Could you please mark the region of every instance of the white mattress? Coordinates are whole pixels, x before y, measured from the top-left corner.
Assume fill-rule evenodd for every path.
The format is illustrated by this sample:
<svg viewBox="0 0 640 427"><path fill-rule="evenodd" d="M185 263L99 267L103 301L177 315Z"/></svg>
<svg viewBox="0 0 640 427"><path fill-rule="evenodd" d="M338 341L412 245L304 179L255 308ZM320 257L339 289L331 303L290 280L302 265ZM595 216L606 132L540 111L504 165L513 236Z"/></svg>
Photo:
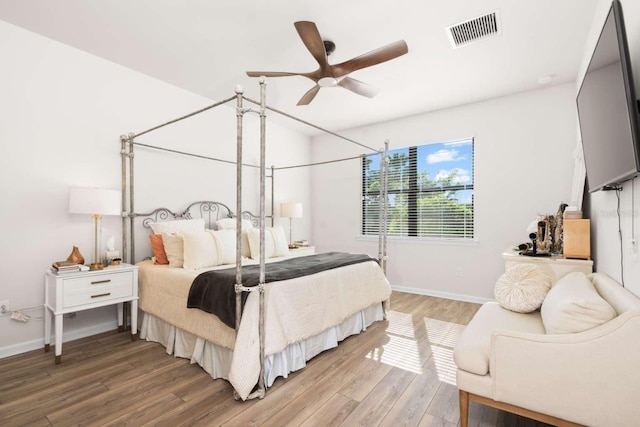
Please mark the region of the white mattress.
<svg viewBox="0 0 640 427"><path fill-rule="evenodd" d="M274 360L293 344L300 344L338 326L364 310L388 299L391 291L388 281L376 262L372 261L334 269L304 277L265 284L265 356L274 356ZM221 322L216 316L197 309L186 309L186 303L190 287L194 278L204 270L193 271L154 265L150 260L139 263L139 286L140 308L145 312L166 322L180 330L202 339L201 351L216 352L219 359L230 359L230 367L214 374L229 380L240 397L245 400L257 382L260 370L258 325L259 317L259 294L251 291L247 299L238 333ZM206 364L206 356L196 355L197 352L187 356L202 365ZM361 328L366 328L368 319L363 319ZM230 268L227 264L218 268ZM208 343L216 347L207 348ZM269 262L278 262L276 258Z"/></svg>

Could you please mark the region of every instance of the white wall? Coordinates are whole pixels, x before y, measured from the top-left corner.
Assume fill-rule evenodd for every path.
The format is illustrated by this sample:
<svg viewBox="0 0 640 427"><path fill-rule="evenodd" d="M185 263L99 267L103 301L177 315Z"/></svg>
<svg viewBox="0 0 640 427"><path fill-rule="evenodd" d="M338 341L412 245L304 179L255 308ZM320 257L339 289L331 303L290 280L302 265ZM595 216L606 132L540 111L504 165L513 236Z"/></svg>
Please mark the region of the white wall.
<svg viewBox="0 0 640 427"><path fill-rule="evenodd" d="M68 214L68 193L71 186L120 188L120 134L140 131L212 104L210 100L0 21L0 57L5 59L0 70L0 148L0 186L2 205L0 212L3 235L0 253L0 300L10 300L10 309L25 309L34 318L24 325L0 315L0 357L42 347L43 343L43 274L53 261L66 258L76 244L89 262L93 252L93 222L92 218ZM139 149L136 156L136 212L161 206L177 210L196 200L218 200L235 209L235 167L198 159L180 157ZM235 160L235 109L224 106L144 137L139 141L215 157ZM270 123L268 133L267 165L306 164L310 158L309 138ZM76 337L115 327L115 307L80 312L74 320L65 320L65 338ZM308 191L310 174L306 169L280 174L275 202L297 200L310 207ZM256 117L247 117L245 162L257 163L258 126ZM248 173L244 204L251 209L258 207L257 174ZM121 228L119 217L106 217L103 222L103 237L114 235L120 248ZM310 208L304 218L295 222L299 234L309 235ZM277 223L288 224L279 218Z"/></svg>
<svg viewBox="0 0 640 427"><path fill-rule="evenodd" d="M609 275L618 281L622 280L621 256L623 257L624 279L626 287L640 297L640 262L637 250L633 251L631 242L638 239L640 204L639 189L636 189L636 195L632 197L633 187L640 187L640 183L636 181L624 183L622 192L620 209L622 234L622 256L621 252L621 243L618 231L617 200L615 192L595 192L590 197L590 216L592 223L592 249L596 270ZM620 0L623 11L632 66L637 97L640 89L640 2L633 0ZM597 7L585 47L581 69L575 90L577 94L580 85L611 4L611 0L601 0ZM632 235L632 218L635 219L636 236ZM635 198L635 207L631 202Z"/></svg>
<svg viewBox="0 0 640 427"><path fill-rule="evenodd" d="M440 141L448 141L475 136L475 192L476 244L444 244L426 240L391 239L389 245L388 277L395 288L421 293L475 300L493 298L493 285L503 271L502 252L509 247L527 240L526 226L540 213L555 213L560 203L570 199L573 170L576 121L574 84L558 86L405 118L345 132L346 136L375 147L382 147L384 139L390 139L391 149ZM360 238L360 212L361 176L360 161L353 161L317 167L312 171L313 208L316 220L313 224L314 243L321 250L363 251L377 256L377 240ZM327 136L313 138L312 153L314 161L351 156L363 153L363 149Z"/></svg>

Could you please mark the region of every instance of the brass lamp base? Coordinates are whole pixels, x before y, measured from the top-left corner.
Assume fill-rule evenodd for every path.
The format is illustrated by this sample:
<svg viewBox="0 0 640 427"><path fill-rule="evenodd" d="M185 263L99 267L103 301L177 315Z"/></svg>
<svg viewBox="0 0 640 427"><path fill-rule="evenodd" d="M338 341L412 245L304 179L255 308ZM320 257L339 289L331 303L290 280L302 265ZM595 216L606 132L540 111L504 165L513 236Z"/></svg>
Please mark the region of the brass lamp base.
<svg viewBox="0 0 640 427"><path fill-rule="evenodd" d="M101 263L91 263L89 267L90 267L90 270L100 270L104 269L105 265Z"/></svg>

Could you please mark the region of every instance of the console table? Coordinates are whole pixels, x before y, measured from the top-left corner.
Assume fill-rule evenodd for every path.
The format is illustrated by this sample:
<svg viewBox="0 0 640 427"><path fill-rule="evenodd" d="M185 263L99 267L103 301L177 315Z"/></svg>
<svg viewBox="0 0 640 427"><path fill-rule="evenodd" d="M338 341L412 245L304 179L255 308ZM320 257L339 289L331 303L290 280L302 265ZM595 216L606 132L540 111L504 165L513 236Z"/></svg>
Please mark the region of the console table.
<svg viewBox="0 0 640 427"><path fill-rule="evenodd" d="M502 255L505 265L505 270L514 265L524 263L536 265L549 275L554 283L566 274L577 271L589 274L593 272L593 261L580 259L565 259L562 255L545 257L535 257L520 255L516 249L507 249Z"/></svg>

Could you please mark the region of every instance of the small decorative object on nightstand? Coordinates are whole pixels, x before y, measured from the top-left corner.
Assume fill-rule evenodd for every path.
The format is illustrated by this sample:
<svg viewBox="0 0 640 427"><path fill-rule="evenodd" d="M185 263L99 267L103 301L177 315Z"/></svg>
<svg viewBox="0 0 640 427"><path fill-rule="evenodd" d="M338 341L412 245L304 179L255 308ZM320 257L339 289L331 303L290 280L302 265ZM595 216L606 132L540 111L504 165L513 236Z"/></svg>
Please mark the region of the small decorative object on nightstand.
<svg viewBox="0 0 640 427"><path fill-rule="evenodd" d="M67 261L72 262L76 264L84 264L85 261L77 246L73 246L72 253L68 256Z"/></svg>
<svg viewBox="0 0 640 427"><path fill-rule="evenodd" d="M121 192L118 190L94 188L71 188L69 200L69 213L74 214L82 214L91 215L94 219L94 230L95 234L94 239L95 244L94 259L90 266L91 270L99 270L105 267L99 257L99 232L101 217L104 215L121 215Z"/></svg>
<svg viewBox="0 0 640 427"><path fill-rule="evenodd" d="M100 270L69 272L57 274L53 271L46 271L45 276L45 332L44 337L45 351L49 351L51 336L51 325L52 317L55 316L55 356L56 364L61 363L63 334L63 316L68 313L81 311L109 305L117 304L119 330L123 329L124 318L123 303L131 300L131 326L132 340L137 340L138 284L138 267L130 264L120 264L122 265L108 267Z"/></svg>

